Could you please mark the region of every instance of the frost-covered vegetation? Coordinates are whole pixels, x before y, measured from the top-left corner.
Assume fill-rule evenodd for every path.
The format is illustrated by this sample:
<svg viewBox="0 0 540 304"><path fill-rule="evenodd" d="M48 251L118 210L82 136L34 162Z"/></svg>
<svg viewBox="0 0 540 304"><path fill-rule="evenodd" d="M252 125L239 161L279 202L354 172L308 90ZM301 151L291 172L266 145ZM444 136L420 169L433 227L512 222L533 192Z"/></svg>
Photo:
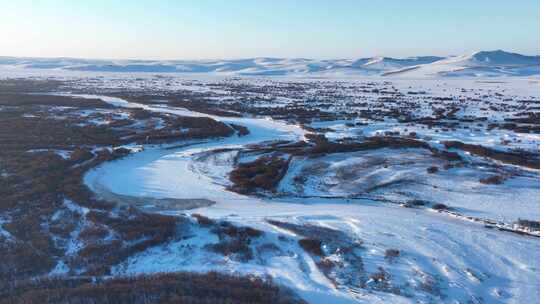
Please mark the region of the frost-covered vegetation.
<svg viewBox="0 0 540 304"><path fill-rule="evenodd" d="M5 197L0 206L0 254L0 281L11 298L35 301L43 294L60 301L100 301L107 292L123 301L143 297L166 300L191 297L188 286L202 280L201 295L216 285L216 291L193 301L217 303L226 298L236 302L292 302L299 301L279 286L288 286L309 303L435 302L508 303L532 302L539 297L540 195L540 85L528 79L507 79L503 81L370 79L194 78L160 75L94 77L88 75L42 81L4 80L0 86L0 190ZM59 282L30 283L28 279L55 277ZM244 289L238 293L224 290L229 286ZM167 289L181 280L181 289ZM125 286L146 286L133 292ZM261 292L250 292L254 283Z"/></svg>

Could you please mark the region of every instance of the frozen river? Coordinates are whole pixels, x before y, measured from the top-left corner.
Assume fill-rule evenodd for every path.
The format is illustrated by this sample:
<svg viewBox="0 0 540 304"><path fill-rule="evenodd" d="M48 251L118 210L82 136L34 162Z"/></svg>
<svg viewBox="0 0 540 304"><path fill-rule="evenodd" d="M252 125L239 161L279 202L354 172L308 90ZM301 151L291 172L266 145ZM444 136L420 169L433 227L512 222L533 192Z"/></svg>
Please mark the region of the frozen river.
<svg viewBox="0 0 540 304"><path fill-rule="evenodd" d="M251 133L243 137L235 136L169 150L161 147L148 147L123 159L107 163L90 171L85 177L86 184L97 193L103 189L116 194L138 197L193 199L205 198L214 201L214 205L192 211L217 219L225 219L241 225L248 225L271 233L273 228L264 221L270 218L290 222L318 225L342 231L364 241L365 253L363 260L366 271L375 272L382 264L391 275L394 283L405 286L414 286L417 278L433 278L444 292L448 303L482 298L484 303L516 303L533 302L540 297L540 255L538 239L524 237L485 228L480 224L455 219L438 213L405 208L390 204L382 204L367 200L278 198L266 199L244 196L226 190L226 176L232 168L229 162L215 163L205 167L195 160L202 152L225 148L239 148L245 145L275 140L300 140L306 135L300 127L264 118L223 118L165 106L150 106L132 103L117 98L84 95L87 97L96 97L120 107L141 107L148 110L187 116L207 116L225 123L244 125ZM314 303L413 303L414 299L388 293L367 293L353 294L337 288L321 274L306 255L292 248L292 257L274 258L261 264L239 263L210 264L201 257L187 263L178 263L182 258L172 243L164 248L151 250L127 261L120 273L131 274L166 271L198 271L213 270L271 275L278 281L294 288L307 300ZM398 248L404 253L397 264L388 265L384 258L386 248ZM172 214L186 211L169 210Z"/></svg>

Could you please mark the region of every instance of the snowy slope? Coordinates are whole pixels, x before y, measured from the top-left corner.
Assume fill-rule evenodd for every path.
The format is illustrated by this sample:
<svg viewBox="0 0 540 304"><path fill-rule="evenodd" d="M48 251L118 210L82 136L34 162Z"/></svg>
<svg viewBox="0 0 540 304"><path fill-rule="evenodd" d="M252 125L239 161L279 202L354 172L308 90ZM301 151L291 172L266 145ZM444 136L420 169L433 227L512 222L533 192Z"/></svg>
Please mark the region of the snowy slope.
<svg viewBox="0 0 540 304"><path fill-rule="evenodd" d="M388 76L392 75L422 77L431 76L521 76L540 75L540 56L528 56L499 51L484 51L462 56L446 57L427 56L403 58L378 57L354 59L343 59L321 60L298 58L271 58L265 57L228 60L173 60L169 61L149 60L99 60L68 58L34 58L0 57L0 73L3 69L73 71L130 73L140 72L157 73L209 73L229 75L270 76L302 76L306 75L317 76Z"/></svg>
<svg viewBox="0 0 540 304"><path fill-rule="evenodd" d="M228 151L211 161L205 153L214 149L232 148L270 139L301 139L304 135L301 129L278 121L258 118L225 118L210 116L223 122L245 124L253 132L244 137L234 137L171 150L153 147L118 161L106 163L85 175L85 183L98 194L103 189L123 195L186 198L203 197L215 201L214 205L193 211L215 219L225 219L239 225L248 225L265 232L264 237L252 244L258 257L244 263L210 253L205 248L219 241L204 229L193 232L193 237L169 242L133 256L113 268L114 275L130 275L168 271L204 271L215 270L230 273L269 275L277 281L293 288L310 303L532 303L540 296L539 279L538 239L506 233L471 222L458 220L436 212L379 203L362 198L281 196L272 198L249 197L228 191L223 181L232 168L233 155ZM323 160L330 164L329 169L350 168L361 177L358 184L336 183L331 174L315 174L305 179L305 190L315 192L326 186L322 194L340 195L362 186L370 180L384 180L399 175L425 174L429 152L383 150L375 152L387 159L395 157L397 164L385 160L390 170L382 166L370 176L353 165L366 159L366 152L325 156ZM328 276L317 265L317 257L310 256L287 238L306 237L302 233L271 224L269 220L307 227L317 232L340 231L329 236L345 249L343 240L361 240L360 251L340 251L328 256L329 260L346 265ZM486 189L466 201L463 197L452 206L463 212L484 213L491 217L500 211L510 216L537 214L539 209L532 207L537 202L529 198L528 204L513 204L514 210L482 200L492 194L502 196L491 189ZM428 177L436 182L437 188L427 185L423 192L436 195L439 188L453 189L448 197L452 200L460 198L459 190L467 190L470 183L466 181L469 169L463 166L438 177ZM119 107L142 107L148 110L183 115L205 115L178 108L158 107L126 102L118 98L94 96ZM358 288L347 274L352 264L359 268L353 268L354 279L369 274L366 284ZM373 278L383 268L388 285L379 286ZM385 256L389 248L400 249L399 257L394 260ZM302 167L322 160L301 160ZM445 174L455 174L459 179L453 181ZM169 210L170 215L188 211ZM537 197L536 193L522 194L531 198ZM296 171L296 159L289 170ZM408 170L399 169L406 162ZM295 179L288 174L283 180Z"/></svg>
<svg viewBox="0 0 540 304"><path fill-rule="evenodd" d="M398 59L382 57L353 60L348 59L326 60L320 60L297 58L293 59L275 58L258 58L231 60L169 61L131 60L94 60L63 58L52 59L40 58L26 58L0 57L0 66L13 68L32 69L51 69L77 71L110 72L141 72L164 73L213 73L247 75L300 75L333 72L365 74L378 73L414 65L430 63L443 58L437 57L425 57Z"/></svg>
<svg viewBox="0 0 540 304"><path fill-rule="evenodd" d="M446 59L427 64L417 66L417 68L413 70L404 69L400 71L393 72L394 75L427 76L445 76L449 77L462 76L478 77L487 76L523 76L540 75L540 56L529 56L497 50L498 51L483 51L477 52L467 55L451 57Z"/></svg>

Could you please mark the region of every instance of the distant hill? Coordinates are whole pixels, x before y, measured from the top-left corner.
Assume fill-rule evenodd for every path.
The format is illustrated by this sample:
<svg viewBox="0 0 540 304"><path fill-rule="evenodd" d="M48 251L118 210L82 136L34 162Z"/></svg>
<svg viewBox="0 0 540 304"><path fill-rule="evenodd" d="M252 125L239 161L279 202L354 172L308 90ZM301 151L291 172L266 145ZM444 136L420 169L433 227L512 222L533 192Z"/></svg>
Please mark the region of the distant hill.
<svg viewBox="0 0 540 304"><path fill-rule="evenodd" d="M520 76L525 76L540 75L540 56L529 56L497 50L498 51L482 51L460 56L450 57L427 64L417 66L417 68L412 70L406 69L399 70L391 72L394 75L408 76L455 77L464 76L473 77Z"/></svg>
<svg viewBox="0 0 540 304"><path fill-rule="evenodd" d="M43 70L58 70L100 72L135 73L208 73L228 75L277 76L300 76L304 75L325 76L380 76L419 77L504 76L523 76L540 75L540 56L529 56L497 50L495 51L482 51L467 55L446 57L426 56L402 58L379 57L351 59L320 60L300 58L287 59L283 58L254 58L231 60L172 60L168 61L146 60L99 60L68 58L34 58L0 57L0 68Z"/></svg>

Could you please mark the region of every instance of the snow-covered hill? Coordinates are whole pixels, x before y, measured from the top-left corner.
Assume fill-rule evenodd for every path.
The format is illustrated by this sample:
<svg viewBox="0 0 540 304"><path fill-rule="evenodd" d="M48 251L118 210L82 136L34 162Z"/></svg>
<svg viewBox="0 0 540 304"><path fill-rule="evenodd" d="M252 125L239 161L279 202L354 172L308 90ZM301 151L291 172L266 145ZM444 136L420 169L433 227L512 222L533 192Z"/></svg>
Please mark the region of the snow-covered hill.
<svg viewBox="0 0 540 304"><path fill-rule="evenodd" d="M146 60L97 60L66 58L34 58L0 57L0 68L14 70L29 69L101 72L114 72L187 73L208 73L232 75L273 76L300 76L304 75L323 76L400 76L407 77L494 76L521 76L540 75L540 56L528 56L497 50L499 51L482 51L467 55L446 57L427 56L403 58L380 57L353 59L320 60L300 58L289 59L281 58L257 58L226 60L174 60L168 61Z"/></svg>
<svg viewBox="0 0 540 304"><path fill-rule="evenodd" d="M403 69L389 73L395 75L424 76L440 76L457 77L461 76L480 77L507 76L523 76L540 75L540 56L529 56L497 50L498 51L481 51L466 55L451 57L428 64L419 65L414 69Z"/></svg>

